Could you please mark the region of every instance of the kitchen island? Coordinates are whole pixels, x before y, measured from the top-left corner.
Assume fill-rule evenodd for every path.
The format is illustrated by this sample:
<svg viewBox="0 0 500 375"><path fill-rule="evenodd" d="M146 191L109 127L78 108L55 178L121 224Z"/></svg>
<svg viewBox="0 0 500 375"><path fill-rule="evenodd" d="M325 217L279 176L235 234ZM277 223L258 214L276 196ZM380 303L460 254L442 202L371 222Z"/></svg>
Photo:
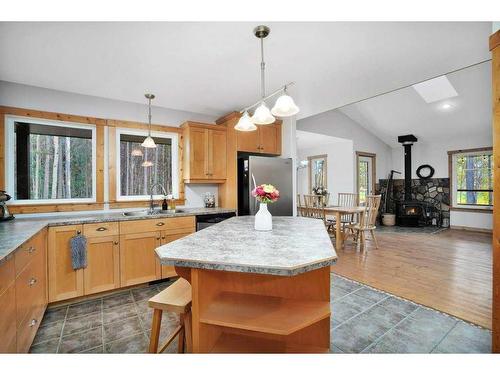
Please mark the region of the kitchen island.
<svg viewBox="0 0 500 375"><path fill-rule="evenodd" d="M273 217L273 231L259 233L253 229L254 217L236 217L155 249L162 265L174 265L178 274L187 279L192 285L192 345L194 353L281 353L328 352L330 343L330 265L334 263L337 257L322 220L298 217Z"/></svg>

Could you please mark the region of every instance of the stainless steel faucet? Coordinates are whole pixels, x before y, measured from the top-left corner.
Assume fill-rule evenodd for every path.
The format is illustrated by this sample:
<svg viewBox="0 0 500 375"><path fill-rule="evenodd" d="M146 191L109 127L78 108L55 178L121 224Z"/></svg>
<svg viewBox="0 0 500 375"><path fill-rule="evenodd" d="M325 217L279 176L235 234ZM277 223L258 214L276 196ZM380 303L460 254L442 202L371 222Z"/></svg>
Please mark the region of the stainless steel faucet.
<svg viewBox="0 0 500 375"><path fill-rule="evenodd" d="M152 214L154 213L154 206L153 195L153 191L155 187L161 187L162 190L164 194L164 196L166 196L168 195L166 190L164 186L163 185L159 183L154 183L156 184L152 184L150 188L150 204L149 213Z"/></svg>

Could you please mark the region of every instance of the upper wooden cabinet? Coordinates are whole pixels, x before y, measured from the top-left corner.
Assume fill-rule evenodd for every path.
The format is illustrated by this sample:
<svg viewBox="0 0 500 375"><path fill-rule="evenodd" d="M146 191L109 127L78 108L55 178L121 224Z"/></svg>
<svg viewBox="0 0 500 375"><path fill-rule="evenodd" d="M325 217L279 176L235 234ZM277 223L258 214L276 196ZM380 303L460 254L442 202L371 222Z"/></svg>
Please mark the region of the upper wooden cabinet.
<svg viewBox="0 0 500 375"><path fill-rule="evenodd" d="M247 132L237 131L237 151L277 155L281 155L281 122L268 125L258 125L256 131Z"/></svg>
<svg viewBox="0 0 500 375"><path fill-rule="evenodd" d="M192 122L186 122L181 126L183 129L183 144L184 154L183 158L184 172L184 179L186 183L224 183L226 178L226 150L227 144L226 128L214 125Z"/></svg>

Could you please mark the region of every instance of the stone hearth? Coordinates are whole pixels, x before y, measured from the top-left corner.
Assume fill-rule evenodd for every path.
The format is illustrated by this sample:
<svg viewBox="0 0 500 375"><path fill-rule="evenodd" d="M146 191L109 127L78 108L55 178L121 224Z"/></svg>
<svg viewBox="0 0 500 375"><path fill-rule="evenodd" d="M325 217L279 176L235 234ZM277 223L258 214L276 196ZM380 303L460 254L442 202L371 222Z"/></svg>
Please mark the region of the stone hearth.
<svg viewBox="0 0 500 375"><path fill-rule="evenodd" d="M433 178L429 179L412 179L411 184L411 199L416 201L425 202L432 205L436 208L435 218L438 223L440 222L442 227L449 227L450 209L450 185L449 178ZM402 202L404 199L404 179L393 179L393 201L388 203L388 212L396 213L396 202ZM385 194L387 187L388 179L380 179L377 189L380 193Z"/></svg>

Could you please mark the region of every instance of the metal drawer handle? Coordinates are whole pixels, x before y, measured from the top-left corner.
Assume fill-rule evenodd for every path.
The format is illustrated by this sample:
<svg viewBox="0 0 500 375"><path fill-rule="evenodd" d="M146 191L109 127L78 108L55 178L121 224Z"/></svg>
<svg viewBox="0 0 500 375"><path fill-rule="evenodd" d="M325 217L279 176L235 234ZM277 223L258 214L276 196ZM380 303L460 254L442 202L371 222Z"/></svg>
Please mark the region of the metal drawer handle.
<svg viewBox="0 0 500 375"><path fill-rule="evenodd" d="M77 235L80 235L82 232L79 230L76 231Z"/></svg>
<svg viewBox="0 0 500 375"><path fill-rule="evenodd" d="M159 235L158 237L156 237L157 240L161 240L160 239Z"/></svg>
<svg viewBox="0 0 500 375"><path fill-rule="evenodd" d="M105 227L100 227L95 230L101 232L103 231L105 231L108 229Z"/></svg>
<svg viewBox="0 0 500 375"><path fill-rule="evenodd" d="M114 241L114 245L118 245L120 243L118 241Z"/></svg>
<svg viewBox="0 0 500 375"><path fill-rule="evenodd" d="M157 226L163 226L166 224L164 222L160 222L155 225Z"/></svg>
<svg viewBox="0 0 500 375"><path fill-rule="evenodd" d="M30 287L37 283L37 279L36 278L32 278L28 281L30 282L28 283Z"/></svg>
<svg viewBox="0 0 500 375"><path fill-rule="evenodd" d="M32 246L30 246L27 250L28 253L31 254L36 251L36 248Z"/></svg>
<svg viewBox="0 0 500 375"><path fill-rule="evenodd" d="M31 327L35 326L37 324L38 320L36 319L32 319L29 325Z"/></svg>

